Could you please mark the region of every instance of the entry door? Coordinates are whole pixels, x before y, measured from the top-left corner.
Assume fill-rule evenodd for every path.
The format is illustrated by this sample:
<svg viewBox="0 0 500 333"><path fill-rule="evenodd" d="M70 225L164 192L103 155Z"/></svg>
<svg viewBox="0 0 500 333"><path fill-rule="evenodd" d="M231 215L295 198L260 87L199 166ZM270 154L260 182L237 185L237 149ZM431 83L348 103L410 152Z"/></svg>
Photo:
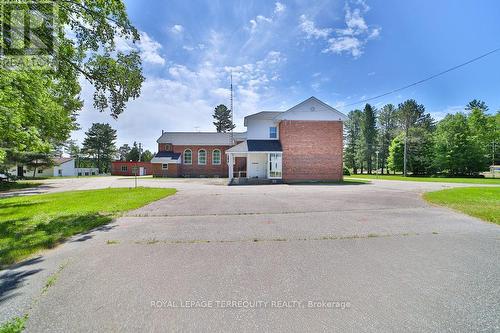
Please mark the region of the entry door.
<svg viewBox="0 0 500 333"><path fill-rule="evenodd" d="M277 179L282 178L282 154L280 153L270 153L269 156L269 178L274 179L279 178Z"/></svg>

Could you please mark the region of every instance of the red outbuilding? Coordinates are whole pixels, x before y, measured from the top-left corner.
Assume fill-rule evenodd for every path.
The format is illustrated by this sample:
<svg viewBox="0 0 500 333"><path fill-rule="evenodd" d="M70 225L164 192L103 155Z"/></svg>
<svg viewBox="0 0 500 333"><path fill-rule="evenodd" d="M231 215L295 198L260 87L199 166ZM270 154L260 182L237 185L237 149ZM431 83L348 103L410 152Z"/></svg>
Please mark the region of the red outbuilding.
<svg viewBox="0 0 500 333"><path fill-rule="evenodd" d="M112 164L111 173L112 175L133 176L137 175L138 176L151 175L153 170L152 163L148 162L121 161L113 161Z"/></svg>

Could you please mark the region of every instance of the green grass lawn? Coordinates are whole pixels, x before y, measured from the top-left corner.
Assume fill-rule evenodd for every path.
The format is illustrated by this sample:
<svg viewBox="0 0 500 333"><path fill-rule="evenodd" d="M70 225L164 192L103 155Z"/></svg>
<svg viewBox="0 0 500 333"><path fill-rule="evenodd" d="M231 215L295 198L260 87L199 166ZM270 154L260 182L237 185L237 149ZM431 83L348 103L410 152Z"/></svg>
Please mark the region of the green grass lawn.
<svg viewBox="0 0 500 333"><path fill-rule="evenodd" d="M435 177L414 177L412 176L406 177L399 175L369 175L365 174L359 175L345 176L345 179L352 179L356 178L369 179L394 180L403 181L409 181L432 182L457 183L485 184L491 184L500 185L500 178L457 178Z"/></svg>
<svg viewBox="0 0 500 333"><path fill-rule="evenodd" d="M110 222L114 216L122 212L138 208L152 202L175 193L176 189L160 188L111 188L98 190L76 191L6 198L0 198L0 266L7 265L22 259L39 250L53 247L67 238L73 235L84 232Z"/></svg>
<svg viewBox="0 0 500 333"><path fill-rule="evenodd" d="M432 203L449 207L475 217L498 224L500 224L500 187L469 187L465 188L457 188L425 193L423 198Z"/></svg>

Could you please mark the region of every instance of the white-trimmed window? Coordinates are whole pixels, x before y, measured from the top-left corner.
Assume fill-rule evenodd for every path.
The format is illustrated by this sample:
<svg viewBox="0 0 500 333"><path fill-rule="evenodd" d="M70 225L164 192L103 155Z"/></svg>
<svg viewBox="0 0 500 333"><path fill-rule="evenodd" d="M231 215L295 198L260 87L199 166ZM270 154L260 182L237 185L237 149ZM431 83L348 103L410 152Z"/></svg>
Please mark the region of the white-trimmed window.
<svg viewBox="0 0 500 333"><path fill-rule="evenodd" d="M168 164L167 163L163 163L162 166L162 170L168 170Z"/></svg>
<svg viewBox="0 0 500 333"><path fill-rule="evenodd" d="M121 171L123 172L127 172L128 171L128 167L126 165L122 165L121 167Z"/></svg>
<svg viewBox="0 0 500 333"><path fill-rule="evenodd" d="M183 163L186 164L192 164L192 151L190 149L186 149L183 154Z"/></svg>
<svg viewBox="0 0 500 333"><path fill-rule="evenodd" d="M221 163L221 151L218 149L214 149L212 153L212 164L215 165L220 165Z"/></svg>
<svg viewBox="0 0 500 333"><path fill-rule="evenodd" d="M206 165L206 150L202 149L198 151L198 165Z"/></svg>
<svg viewBox="0 0 500 333"><path fill-rule="evenodd" d="M270 127L269 130L269 137L272 138L277 138L277 127Z"/></svg>

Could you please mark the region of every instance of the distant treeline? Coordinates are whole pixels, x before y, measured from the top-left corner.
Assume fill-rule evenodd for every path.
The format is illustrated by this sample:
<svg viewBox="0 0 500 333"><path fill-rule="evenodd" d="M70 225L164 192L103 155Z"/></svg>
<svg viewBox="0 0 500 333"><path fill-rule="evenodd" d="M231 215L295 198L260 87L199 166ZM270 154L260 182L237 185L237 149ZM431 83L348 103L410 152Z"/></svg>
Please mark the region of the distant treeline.
<svg viewBox="0 0 500 333"><path fill-rule="evenodd" d="M406 158L407 172L417 175L445 174L450 176L465 175L471 176L487 170L491 164L497 164L499 160L498 148L500 141L500 110L493 114L488 114L488 107L484 101L474 100L465 105L464 112L448 114L441 120L437 122L425 111L425 107L411 99L396 106L388 103L379 110L367 103L363 110L350 110L344 129L345 140L344 163L354 173L371 173L378 169L380 173L404 172L405 148L406 140Z"/></svg>

